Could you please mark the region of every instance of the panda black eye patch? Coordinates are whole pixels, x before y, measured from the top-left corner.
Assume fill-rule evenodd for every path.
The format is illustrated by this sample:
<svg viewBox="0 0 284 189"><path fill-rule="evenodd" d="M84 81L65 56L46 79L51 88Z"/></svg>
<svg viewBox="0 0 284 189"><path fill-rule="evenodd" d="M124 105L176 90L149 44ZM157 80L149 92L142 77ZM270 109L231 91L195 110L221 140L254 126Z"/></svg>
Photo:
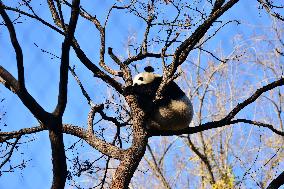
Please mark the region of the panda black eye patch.
<svg viewBox="0 0 284 189"><path fill-rule="evenodd" d="M138 80L143 81L143 77L139 77Z"/></svg>

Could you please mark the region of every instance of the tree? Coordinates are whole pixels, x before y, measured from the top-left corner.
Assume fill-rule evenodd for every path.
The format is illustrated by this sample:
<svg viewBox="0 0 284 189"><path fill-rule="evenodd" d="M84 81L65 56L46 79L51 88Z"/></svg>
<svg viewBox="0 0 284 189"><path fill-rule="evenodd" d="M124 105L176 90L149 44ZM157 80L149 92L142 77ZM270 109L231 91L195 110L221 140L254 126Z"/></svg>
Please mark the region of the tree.
<svg viewBox="0 0 284 189"><path fill-rule="evenodd" d="M260 86L235 105L228 108L221 99L226 99L225 95L212 103L217 111L209 113L217 116L205 117L210 114L204 109L206 96L210 92L209 85L213 79L220 87L216 94L222 95L221 89L228 87L213 77L217 73L225 76L226 72L219 72L219 68L225 67L230 62L238 62L242 54L235 53L231 56L220 58L212 52L204 48L212 38L216 37L219 31L229 24L240 23L235 20L221 21L221 16L239 3L239 0L217 1L206 1L203 7L204 1L197 1L189 2L152 0L147 2L135 0L127 1L114 1L112 6L104 13L105 19L93 12L87 10L87 5L79 0L67 1L58 1L48 0L46 5L39 5L48 7L51 14L53 23L37 12L38 2L22 0L17 3L12 3L0 1L0 12L4 25L7 29L16 57L17 68L16 77L4 67L0 66L0 76L2 84L9 90L16 94L22 102L38 121L38 126L25 128L15 131L0 132L0 143L10 144L10 150L5 157L1 167L7 163L22 136L37 133L43 131L48 131L52 154L52 165L53 179L51 188L64 188L66 181L71 175L68 171L63 134L75 136L89 144L92 148L98 150L102 155L98 160L81 162L76 155L73 164L78 176L87 169L92 175L102 171L98 186L103 187L109 181L109 188L127 188L144 155L147 147L154 163L147 161L163 184L164 188L171 188L161 169L162 157L158 163L148 143L149 138L155 136L168 136L179 135L186 140L187 145L202 161L201 170L207 169L209 176L202 175L202 179L206 180L215 188L233 184L231 168L224 163L220 163L219 173L213 170L212 161L217 158L212 157L213 151L209 153L210 141L205 138L203 131L215 129L217 131L221 128L236 124L244 123L267 128L280 136L284 136L283 127L279 129L272 124L242 117L241 110L248 108L264 94L278 89L280 105L275 102L273 97L269 98L278 110L278 119L282 120L281 108L282 104L282 91L280 87L284 84L283 74L276 72L274 79ZM144 60L154 59L161 63L155 66L162 68L163 78L156 95L156 100L161 99L166 85L171 81L177 78L180 70L185 72L183 67L195 52L205 52L219 62L218 66L211 62L198 62L196 74L192 76L197 82L196 91L191 94L199 98L199 108L196 108L196 126L184 130L164 132L146 129L145 124L149 113L141 108L133 91L124 90L132 84L132 76ZM29 19L50 29L62 38L62 43L59 56L37 46L42 52L60 60L58 87L58 96L55 107L52 111L48 111L31 93L26 83L24 52L18 38L16 23L21 21L22 17ZM144 32L139 37L131 36L126 44L128 55L124 58L113 46L108 38L117 28L108 28L114 13L137 17L145 27ZM64 114L69 103L67 96L71 93L68 86L70 72L78 85L90 108L86 128L64 122ZM77 68L70 66L70 62L75 55L80 62L79 66L91 73L105 85L109 86L109 96L107 100L99 99L100 103L96 103L93 99L98 93L92 96L87 92L86 87L77 74ZM99 51L96 55L95 61L91 59L83 49L76 35L80 23L86 20L97 28L95 33L99 39ZM283 22L283 16L278 12L284 7L265 0L259 1L259 6L275 19ZM283 172L271 182L270 187L274 188L283 184ZM199 133L202 151L196 144L190 136L195 133ZM106 157L105 169L101 169L98 162L101 157ZM111 163L116 166L111 179L109 179L108 172ZM93 127L102 120L112 123L111 127L104 123L102 127ZM208 69L204 75L199 74L204 63ZM279 37L281 47L276 49L282 57L283 43ZM208 83L202 83L202 78L208 79ZM222 147L220 158L226 152ZM224 139L220 135L221 145ZM94 164L99 166L95 171ZM168 11L175 14L167 15ZM232 103L237 99L231 98ZM165 147L164 155L168 151ZM112 162L115 158L118 162ZM99 85L94 86L99 89ZM112 61L113 65L108 63Z"/></svg>

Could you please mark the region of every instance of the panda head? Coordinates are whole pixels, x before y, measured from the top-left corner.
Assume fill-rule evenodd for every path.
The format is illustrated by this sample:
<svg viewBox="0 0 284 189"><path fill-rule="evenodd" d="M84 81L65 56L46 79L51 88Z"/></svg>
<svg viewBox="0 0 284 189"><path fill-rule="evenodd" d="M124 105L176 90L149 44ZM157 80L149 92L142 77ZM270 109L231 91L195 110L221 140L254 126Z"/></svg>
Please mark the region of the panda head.
<svg viewBox="0 0 284 189"><path fill-rule="evenodd" d="M144 68L145 72L140 73L136 75L133 79L133 86L150 84L157 80L161 78L162 77L158 74L152 73L154 72L154 68L150 66L148 66Z"/></svg>

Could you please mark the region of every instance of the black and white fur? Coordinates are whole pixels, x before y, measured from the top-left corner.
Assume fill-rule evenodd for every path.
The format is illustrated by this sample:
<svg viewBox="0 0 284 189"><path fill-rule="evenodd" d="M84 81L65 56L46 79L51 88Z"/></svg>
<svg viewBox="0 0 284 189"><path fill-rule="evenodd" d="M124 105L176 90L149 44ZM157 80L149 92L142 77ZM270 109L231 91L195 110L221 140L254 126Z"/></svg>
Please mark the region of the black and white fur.
<svg viewBox="0 0 284 189"><path fill-rule="evenodd" d="M164 91L162 100L154 103L155 96L162 79L160 75L153 73L154 69L151 66L145 67L145 72L140 73L134 77L133 82L133 87L136 94L137 94L140 105L149 113L149 119L147 122L147 129L170 130L179 130L184 129L188 127L192 119L193 115L193 108L191 102L185 94L175 82L171 81L167 86Z"/></svg>

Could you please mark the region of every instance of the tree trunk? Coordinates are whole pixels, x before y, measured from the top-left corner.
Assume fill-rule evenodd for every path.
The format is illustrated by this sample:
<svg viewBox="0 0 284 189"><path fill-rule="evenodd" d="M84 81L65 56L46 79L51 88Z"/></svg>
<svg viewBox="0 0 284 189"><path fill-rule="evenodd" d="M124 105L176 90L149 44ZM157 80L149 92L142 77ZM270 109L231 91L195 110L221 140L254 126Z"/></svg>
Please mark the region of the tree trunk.
<svg viewBox="0 0 284 189"><path fill-rule="evenodd" d="M61 123L60 125L56 124L57 125L52 125L52 129L49 130L49 136L51 144L52 155L53 173L53 180L51 189L63 189L65 186L66 179L67 175L67 171L66 158L65 152L63 138L62 127Z"/></svg>
<svg viewBox="0 0 284 189"><path fill-rule="evenodd" d="M141 142L140 140L139 145L131 147L128 152L127 154L120 163L116 171L110 187L112 189L127 189L133 175L145 153L147 141L147 136L143 136L142 138L141 136Z"/></svg>
<svg viewBox="0 0 284 189"><path fill-rule="evenodd" d="M125 98L127 102L130 106L133 119L133 140L132 145L126 152L124 157L122 157L121 161L116 171L110 187L112 189L127 189L132 177L140 162L143 157L146 150L146 146L148 142L148 136L145 125L146 125L146 117L145 113L138 105L135 97L131 95L130 95Z"/></svg>

